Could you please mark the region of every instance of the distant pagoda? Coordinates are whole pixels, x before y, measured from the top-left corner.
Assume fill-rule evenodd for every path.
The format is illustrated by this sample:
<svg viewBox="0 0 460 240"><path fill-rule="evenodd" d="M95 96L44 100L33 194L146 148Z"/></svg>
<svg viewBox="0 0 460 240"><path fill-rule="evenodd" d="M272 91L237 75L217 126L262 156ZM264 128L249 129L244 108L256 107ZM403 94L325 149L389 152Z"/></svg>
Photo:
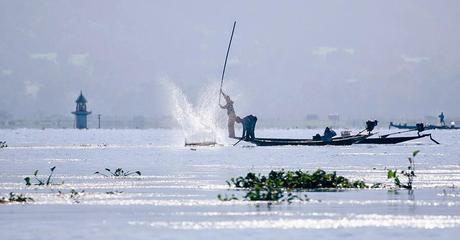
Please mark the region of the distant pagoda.
<svg viewBox="0 0 460 240"><path fill-rule="evenodd" d="M76 102L76 111L75 111L71 113L75 115L75 128L80 129L87 129L87 115L88 115L92 113L89 111L87 111L86 106L87 101L83 95L81 91L79 96L75 102Z"/></svg>

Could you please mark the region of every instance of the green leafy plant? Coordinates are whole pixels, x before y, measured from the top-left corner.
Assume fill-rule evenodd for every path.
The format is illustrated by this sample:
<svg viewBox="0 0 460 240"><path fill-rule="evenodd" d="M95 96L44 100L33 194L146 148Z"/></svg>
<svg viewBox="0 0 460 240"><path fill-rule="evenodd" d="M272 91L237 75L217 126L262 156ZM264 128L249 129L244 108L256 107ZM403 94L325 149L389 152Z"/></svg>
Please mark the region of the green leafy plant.
<svg viewBox="0 0 460 240"><path fill-rule="evenodd" d="M133 171L135 172L129 171L125 171L121 168L114 169L116 170L114 171L109 170L111 169L105 168L105 170L107 173L105 174L98 171L97 171L93 174L103 175L101 176L110 177L125 177L133 175L136 175L141 176L141 172L139 171Z"/></svg>
<svg viewBox="0 0 460 240"><path fill-rule="evenodd" d="M408 157L409 165L407 169L408 170L404 170L400 171L400 174L405 177L406 177L407 181L406 183L402 183L399 177L398 172L395 168L395 170L389 169L387 173L387 179L393 179L395 186L399 188L404 188L410 190L414 189L413 188L413 181L416 176L415 171L415 159L416 155L421 151L417 150L413 152L411 157Z"/></svg>
<svg viewBox="0 0 460 240"><path fill-rule="evenodd" d="M51 185L55 185L57 184L53 183L52 178L54 171L56 168L56 166L52 166L54 167L50 168L50 172L47 178L39 178L38 175L39 170L35 170L33 174L33 179L30 177L25 177L24 180L25 181L27 186L36 185L41 186L45 185L46 186ZM34 183L31 181L35 181ZM60 183L63 184L63 183L64 182Z"/></svg>
<svg viewBox="0 0 460 240"><path fill-rule="evenodd" d="M267 176L250 172L244 177L231 178L227 183L230 187L241 188L252 188L264 186L275 188L282 188L292 190L330 189L361 188L367 188L368 186L361 180L352 181L342 176L338 176L335 171L331 173L327 173L323 170L319 169L312 173L300 170L294 171L287 171L283 170L277 171L272 170Z"/></svg>
<svg viewBox="0 0 460 240"><path fill-rule="evenodd" d="M13 202L18 202L22 203L34 201L34 199L30 197L26 197L26 196L22 194L18 194L11 192L10 191L8 198L3 197L1 198L0 199L0 204L12 203Z"/></svg>
<svg viewBox="0 0 460 240"><path fill-rule="evenodd" d="M270 186L266 186L260 188L258 187L253 189L249 189L245 196L242 197L246 200L253 201L266 201L273 202L271 201L280 202L286 202L290 203L295 200L302 201L308 201L309 199L306 195L303 197L295 193L282 188Z"/></svg>
<svg viewBox="0 0 460 240"><path fill-rule="evenodd" d="M301 200L299 201L309 200L307 196L303 198L294 192L298 191L312 190L333 189L360 188L369 188L362 180L352 181L342 176L338 176L335 171L331 173L327 173L323 170L319 169L311 173L307 171L297 170L299 171L286 171L283 169L279 171L272 170L267 176L250 172L243 176L230 179L227 183L230 187L247 190L247 192L243 198L250 201L285 201L290 202L294 200ZM218 195L218 199L225 201L232 200L236 200L234 196L230 197Z"/></svg>

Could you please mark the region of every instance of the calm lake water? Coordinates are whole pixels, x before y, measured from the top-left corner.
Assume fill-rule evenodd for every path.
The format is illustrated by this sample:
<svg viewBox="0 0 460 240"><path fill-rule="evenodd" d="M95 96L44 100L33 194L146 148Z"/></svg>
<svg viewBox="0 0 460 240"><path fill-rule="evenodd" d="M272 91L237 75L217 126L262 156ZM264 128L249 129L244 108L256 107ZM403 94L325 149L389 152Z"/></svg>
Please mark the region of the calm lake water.
<svg viewBox="0 0 460 240"><path fill-rule="evenodd" d="M6 196L10 192L24 193L36 200L31 204L0 204L0 239L229 239L306 239L314 237L329 239L400 239L404 238L431 239L455 239L460 233L460 173L460 131L432 131L433 137L442 144L437 146L427 138L396 145L364 145L311 147L254 147L249 144L231 146L234 142L228 139L218 140L223 144L213 147L184 148L184 138L181 131L175 130L0 130L0 140L6 140L9 146L0 150L0 196ZM266 173L272 169L313 170L320 168L369 183L390 183L386 178L386 168L405 169L408 165L408 158L414 150L421 150L416 159L416 174L415 189L411 195L406 190L392 191L386 189L331 192L306 192L311 201L274 204L240 201L221 202L217 198L218 193L244 195L242 191L229 190L225 182L232 177L244 175L249 171ZM22 178L32 175L37 168L43 178L52 166L56 166L54 182L65 184L48 187L26 187ZM258 130L259 137L309 137L322 130ZM105 168L119 168L142 171L142 176L115 179L92 174ZM69 198L71 189L85 192L75 199Z"/></svg>

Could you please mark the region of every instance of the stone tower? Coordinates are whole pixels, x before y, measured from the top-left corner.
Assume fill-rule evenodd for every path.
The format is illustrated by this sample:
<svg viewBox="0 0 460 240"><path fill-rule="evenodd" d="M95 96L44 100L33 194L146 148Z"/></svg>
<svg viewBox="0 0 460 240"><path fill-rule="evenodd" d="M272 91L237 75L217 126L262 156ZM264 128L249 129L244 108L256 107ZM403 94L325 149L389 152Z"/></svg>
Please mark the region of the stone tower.
<svg viewBox="0 0 460 240"><path fill-rule="evenodd" d="M83 95L81 91L79 96L75 102L76 102L76 110L73 112L71 113L75 115L75 128L80 129L87 129L87 115L91 114L91 112L89 111L87 111L86 105L87 101Z"/></svg>

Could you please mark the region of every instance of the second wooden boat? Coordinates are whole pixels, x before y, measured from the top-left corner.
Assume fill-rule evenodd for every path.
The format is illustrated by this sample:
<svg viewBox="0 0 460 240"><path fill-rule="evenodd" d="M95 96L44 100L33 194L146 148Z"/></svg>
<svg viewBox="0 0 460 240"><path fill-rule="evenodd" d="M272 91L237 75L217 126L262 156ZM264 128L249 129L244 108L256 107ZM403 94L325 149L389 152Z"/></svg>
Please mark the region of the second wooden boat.
<svg viewBox="0 0 460 240"><path fill-rule="evenodd" d="M390 137L389 137L367 138L360 141L355 144L395 144L408 141L422 138L426 137L430 137L430 139L434 141L435 140L431 138L431 134L420 134L422 135L410 136Z"/></svg>

